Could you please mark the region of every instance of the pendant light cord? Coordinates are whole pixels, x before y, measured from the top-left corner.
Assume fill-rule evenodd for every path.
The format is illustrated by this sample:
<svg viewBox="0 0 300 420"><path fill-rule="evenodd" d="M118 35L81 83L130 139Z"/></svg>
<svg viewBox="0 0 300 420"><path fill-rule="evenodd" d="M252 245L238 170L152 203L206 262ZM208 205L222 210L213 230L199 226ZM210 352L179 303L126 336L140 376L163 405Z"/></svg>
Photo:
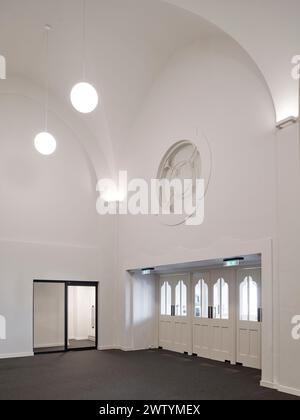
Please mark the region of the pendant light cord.
<svg viewBox="0 0 300 420"><path fill-rule="evenodd" d="M86 0L81 0L83 1L82 6L82 49L83 67L83 80L85 83L86 79Z"/></svg>
<svg viewBox="0 0 300 420"><path fill-rule="evenodd" d="M49 32L50 28L47 24L45 28L46 34L46 52L45 67L46 65L45 72L45 132L47 132L48 128L48 115L49 95Z"/></svg>

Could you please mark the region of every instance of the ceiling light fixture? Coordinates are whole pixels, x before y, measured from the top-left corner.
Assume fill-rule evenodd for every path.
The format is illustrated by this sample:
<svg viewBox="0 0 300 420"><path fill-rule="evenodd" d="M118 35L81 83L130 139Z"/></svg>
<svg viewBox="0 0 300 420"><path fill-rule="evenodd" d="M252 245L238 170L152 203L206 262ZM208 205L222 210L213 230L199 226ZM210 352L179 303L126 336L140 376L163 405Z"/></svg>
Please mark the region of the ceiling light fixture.
<svg viewBox="0 0 300 420"><path fill-rule="evenodd" d="M73 107L79 112L84 114L93 112L97 108L99 101L98 93L94 87L90 84L86 82L86 0L83 0L83 20L82 33L83 37L82 41L83 69L83 81L76 84L72 89L70 97Z"/></svg>
<svg viewBox="0 0 300 420"><path fill-rule="evenodd" d="M50 155L54 153L56 149L56 141L53 135L48 132L48 113L49 91L49 79L48 72L49 44L49 31L52 29L50 25L45 25L46 41L46 84L45 107L45 130L37 134L34 140L34 146L38 152L44 155Z"/></svg>

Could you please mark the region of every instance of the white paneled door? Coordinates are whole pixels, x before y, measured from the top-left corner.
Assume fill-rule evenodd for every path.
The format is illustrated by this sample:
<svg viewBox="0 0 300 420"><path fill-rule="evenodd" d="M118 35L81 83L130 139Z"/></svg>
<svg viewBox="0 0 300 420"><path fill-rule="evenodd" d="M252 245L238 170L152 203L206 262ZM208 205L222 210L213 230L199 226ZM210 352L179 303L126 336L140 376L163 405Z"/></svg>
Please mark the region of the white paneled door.
<svg viewBox="0 0 300 420"><path fill-rule="evenodd" d="M239 270L237 276L237 358L237 362L241 363L245 366L253 368L261 369L261 323L262 319L261 300L261 271L258 269L249 270L245 269L243 270Z"/></svg>
<svg viewBox="0 0 300 420"><path fill-rule="evenodd" d="M211 315L210 298L211 289L210 282L210 272L198 273L193 274L192 282L193 296L193 316L192 314L193 324L192 328L193 332L193 353L198 355L199 357L210 358L211 356L211 324L210 313Z"/></svg>
<svg viewBox="0 0 300 420"><path fill-rule="evenodd" d="M189 275L186 274L182 275L175 275L171 275L161 276L160 281L160 303L159 326L159 346L165 349L181 353L191 353L191 343L189 297Z"/></svg>
<svg viewBox="0 0 300 420"><path fill-rule="evenodd" d="M230 269L213 270L183 275L178 274L161 276L160 281L159 346L165 349L181 353L192 353L201 357L224 362L240 363L247 367L261 369L261 323L262 319L261 302L261 269Z"/></svg>
<svg viewBox="0 0 300 420"><path fill-rule="evenodd" d="M235 288L234 273L230 270L219 271L211 270L210 272L204 273L194 273L192 282L193 286L194 311L193 318L193 353L201 357L209 358L214 360L235 362L235 337L234 333L235 317L234 308Z"/></svg>

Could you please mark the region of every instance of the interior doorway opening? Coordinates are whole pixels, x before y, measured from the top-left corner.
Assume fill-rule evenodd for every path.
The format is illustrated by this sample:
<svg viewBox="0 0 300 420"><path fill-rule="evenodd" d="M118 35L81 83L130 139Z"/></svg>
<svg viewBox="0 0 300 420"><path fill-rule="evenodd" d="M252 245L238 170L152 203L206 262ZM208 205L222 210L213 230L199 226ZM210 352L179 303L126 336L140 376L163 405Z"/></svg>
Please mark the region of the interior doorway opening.
<svg viewBox="0 0 300 420"><path fill-rule="evenodd" d="M34 354L53 353L69 351L82 350L97 349L98 345L98 283L94 282L77 282L63 281L35 280L33 287L33 346Z"/></svg>
<svg viewBox="0 0 300 420"><path fill-rule="evenodd" d="M68 349L85 348L94 348L96 341L96 288L89 286L77 286L73 285L68 287Z"/></svg>

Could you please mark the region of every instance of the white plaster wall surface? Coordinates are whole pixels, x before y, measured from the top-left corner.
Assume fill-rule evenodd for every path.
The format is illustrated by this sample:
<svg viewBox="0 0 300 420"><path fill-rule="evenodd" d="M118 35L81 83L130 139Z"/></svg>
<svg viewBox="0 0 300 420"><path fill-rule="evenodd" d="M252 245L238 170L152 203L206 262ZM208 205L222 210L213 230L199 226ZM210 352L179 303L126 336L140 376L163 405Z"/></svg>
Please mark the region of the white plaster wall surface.
<svg viewBox="0 0 300 420"><path fill-rule="evenodd" d="M2 314L6 317L7 325L7 335L6 340L0 342L0 355L21 354L31 354L33 347L33 279L49 279L80 280L85 281L103 279L102 271L97 262L99 258L99 252L97 248L69 247L40 244L21 243L0 241L0 305ZM100 323L101 338L110 342L111 318L107 318L106 308L102 306L102 312L106 317L106 322ZM109 300L109 294L105 297Z"/></svg>
<svg viewBox="0 0 300 420"><path fill-rule="evenodd" d="M212 152L212 177L205 199L205 219L202 226L192 228L184 226L172 228L161 225L155 216L120 217L120 251L122 261L138 261L141 255L148 255L150 265L152 256L165 255L168 260L174 249L178 247L188 254L188 250L205 247L225 237L247 240L274 237L276 227L275 194L275 162L276 148L274 140L274 110L269 93L255 66L236 44L225 38L216 37L195 44L174 56L154 86L137 119L128 141L127 149L122 166L128 166L130 177L144 177L148 179L156 177L160 160L168 148L179 139L192 139L197 145L196 130L204 132L209 141ZM202 159L209 159L206 154Z"/></svg>
<svg viewBox="0 0 300 420"><path fill-rule="evenodd" d="M300 396L300 362L299 358L300 346L300 340L294 340L291 333L292 327L291 320L296 315L300 315L300 281L299 283L300 273L299 253L300 245L300 221L299 217L300 211L300 170L299 137L299 126L295 125L279 133L277 139L279 172L278 195L279 251L278 267L279 285L279 307L280 311L279 328L280 358L279 356L280 372L278 380L284 391L296 393Z"/></svg>
<svg viewBox="0 0 300 420"><path fill-rule="evenodd" d="M33 145L34 135L43 128L43 93L29 82L23 81L1 85L0 105L1 117L0 137L1 141L0 190L1 197L0 214L2 222L0 228L0 314L6 318L6 339L0 341L0 357L32 354L33 344L33 304L32 300L34 279L95 281L100 281L99 308L101 320L99 324L99 342L105 346L114 342L114 319L109 315L114 303L114 278L113 274L115 230L114 220L105 217L99 218L96 211L96 180L99 167L106 173L105 159L101 156L92 136L58 104L49 115L49 127L57 139L58 148L54 155L47 157L38 154ZM90 158L92 149L96 153ZM12 85L14 94L10 94ZM83 148L82 139L86 141Z"/></svg>

